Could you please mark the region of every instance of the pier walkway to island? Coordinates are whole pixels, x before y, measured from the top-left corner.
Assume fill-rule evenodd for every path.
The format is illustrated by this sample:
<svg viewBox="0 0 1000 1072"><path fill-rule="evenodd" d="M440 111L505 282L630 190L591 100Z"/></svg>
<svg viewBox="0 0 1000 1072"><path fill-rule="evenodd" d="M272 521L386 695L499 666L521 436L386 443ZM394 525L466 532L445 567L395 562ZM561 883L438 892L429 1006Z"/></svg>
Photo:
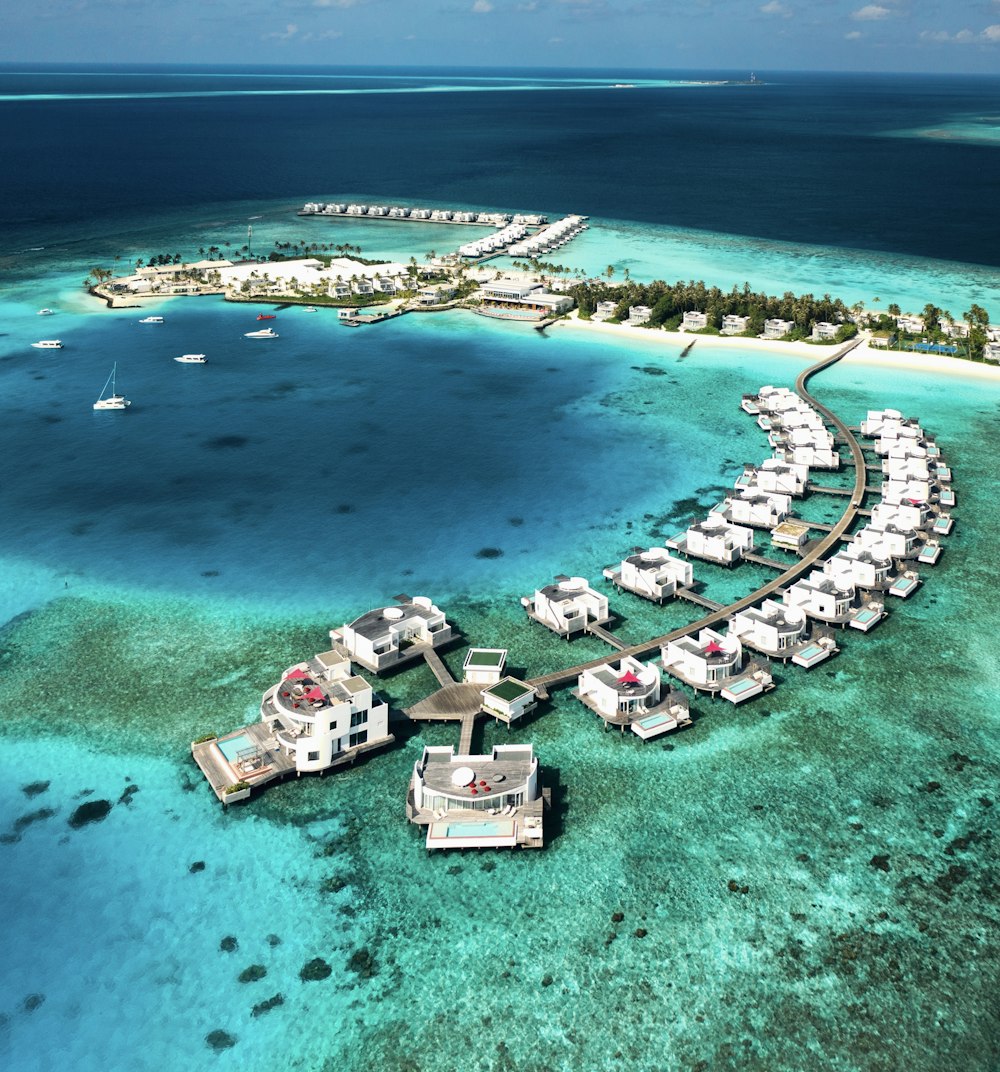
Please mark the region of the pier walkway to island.
<svg viewBox="0 0 1000 1072"><path fill-rule="evenodd" d="M792 584L837 547L843 536L855 521L867 491L867 468L862 448L848 426L810 394L806 386L811 377L835 363L861 343L861 338L852 341L803 371L796 380L794 391L834 426L843 444L849 447L855 472L854 489L815 487L811 490L828 490L851 498L842 516L822 541L813 546L803 558L765 585L733 603L712 611L703 618L665 634L625 648L610 659L633 656L639 658L649 655L672 640L724 622L735 613L755 604ZM565 686L575 680L584 670L595 669L608 663L610 658L604 657L529 679L528 683L544 694L553 688ZM694 593L678 593L689 599Z"/></svg>

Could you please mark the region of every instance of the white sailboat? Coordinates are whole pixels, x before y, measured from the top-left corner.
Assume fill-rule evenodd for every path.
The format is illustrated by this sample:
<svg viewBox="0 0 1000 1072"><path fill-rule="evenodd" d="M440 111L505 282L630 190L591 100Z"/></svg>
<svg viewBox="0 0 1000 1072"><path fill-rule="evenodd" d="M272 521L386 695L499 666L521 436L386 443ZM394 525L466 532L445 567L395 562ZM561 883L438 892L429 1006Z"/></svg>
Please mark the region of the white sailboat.
<svg viewBox="0 0 1000 1072"><path fill-rule="evenodd" d="M116 392L116 375L117 363L115 363L98 400L93 405L93 410L125 410L132 402ZM110 394L107 394L109 386L111 390Z"/></svg>

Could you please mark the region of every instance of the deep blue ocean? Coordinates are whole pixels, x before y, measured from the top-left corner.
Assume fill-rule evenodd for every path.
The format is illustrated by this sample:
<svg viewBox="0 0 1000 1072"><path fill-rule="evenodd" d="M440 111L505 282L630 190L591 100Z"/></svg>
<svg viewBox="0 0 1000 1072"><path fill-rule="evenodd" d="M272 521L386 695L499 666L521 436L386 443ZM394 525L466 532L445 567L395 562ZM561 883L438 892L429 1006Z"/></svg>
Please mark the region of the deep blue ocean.
<svg viewBox="0 0 1000 1072"><path fill-rule="evenodd" d="M994 599L1000 382L969 373L908 372L845 362L816 378L811 389L850 424L886 404L920 417L942 445L959 493L956 532L923 587L870 636L848 635L828 669L778 671L776 692L737 711L698 701L692 729L649 746L608 733L566 692L509 738L533 741L557 799L544 853L429 857L402 813L409 773L425 744L457 744L448 726L425 726L346 774L288 782L223 813L189 757L190 740L256 719L262 691L289 665L327 647L327 631L401 591L432 596L471 644L509 647L512 664L532 675L609 652L595 637L567 644L528 627L517 598L562 572L592 577L635 545L658 542L720 499L746 462L766 457L766 439L737 403L763 383L792 384L805 358L699 345L687 356L663 341L491 322L461 312L404 318L349 332L323 310L278 309L274 343L244 340L263 307L179 298L148 307L165 322L143 326L139 309L108 310L80 285L94 265L123 271L138 257L236 248L302 240L363 245L365 255L408 259L465 239L446 226L299 219L303 201L335 199L590 215L592 228L558 254L572 268L839 296L918 310L930 300L959 316L975 300L1000 320L1000 253L991 214L1000 191L1000 79L756 72L672 71L56 68L0 67L5 166L0 176L0 680L0 893L8 934L0 983L0 1063L16 1072L214 1069L561 1070L994 1071L1000 1066L996 819L1000 611ZM616 597L616 633L633 642L692 619L692 609ZM765 568L695 569L711 597L725 602L762 584ZM397 710L434 689L422 667L378 683ZM95 414L91 406L115 361L131 412ZM111 805L100 822L69 822L83 803ZM808 517L832 521L837 503L808 501ZM321 956L330 977L304 981L299 969ZM205 367L174 363L186 351L209 354ZM30 348L42 336L63 339L59 352ZM481 746L509 739L486 727ZM458 674L464 645L445 656Z"/></svg>

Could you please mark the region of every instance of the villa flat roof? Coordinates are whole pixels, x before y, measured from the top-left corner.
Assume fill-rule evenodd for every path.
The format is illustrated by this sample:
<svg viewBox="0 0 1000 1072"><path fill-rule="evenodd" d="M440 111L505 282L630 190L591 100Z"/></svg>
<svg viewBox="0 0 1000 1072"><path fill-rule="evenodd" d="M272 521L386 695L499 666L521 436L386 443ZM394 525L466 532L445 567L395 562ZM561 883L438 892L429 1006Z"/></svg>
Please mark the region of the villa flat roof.
<svg viewBox="0 0 1000 1072"><path fill-rule="evenodd" d="M410 619L417 617L429 621L435 613L430 610L414 603L399 605L398 610L402 612L401 618L389 619L384 616L385 609L398 609L382 607L374 609L362 615L350 624L350 628L360 635L368 639L374 639L387 634L393 626L398 627Z"/></svg>
<svg viewBox="0 0 1000 1072"><path fill-rule="evenodd" d="M506 659L507 653L506 649L493 649L471 648L467 654L464 663L466 669L479 667L492 669L502 666Z"/></svg>
<svg viewBox="0 0 1000 1072"><path fill-rule="evenodd" d="M529 693L534 692L533 687L512 677L507 677L483 690L484 694L489 694L509 703Z"/></svg>

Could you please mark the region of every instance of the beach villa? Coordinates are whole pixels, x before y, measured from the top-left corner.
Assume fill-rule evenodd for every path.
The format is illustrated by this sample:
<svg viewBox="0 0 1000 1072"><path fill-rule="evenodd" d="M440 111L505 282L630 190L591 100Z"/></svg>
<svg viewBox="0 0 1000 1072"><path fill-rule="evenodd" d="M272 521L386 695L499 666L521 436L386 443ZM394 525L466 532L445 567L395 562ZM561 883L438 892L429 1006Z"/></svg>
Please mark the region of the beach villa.
<svg viewBox="0 0 1000 1072"><path fill-rule="evenodd" d="M425 650L441 647L452 639L452 630L443 613L427 597L406 597L397 605L374 609L339 629L331 630L330 636L333 643L352 659L370 671L381 673L403 663L422 657Z"/></svg>
<svg viewBox="0 0 1000 1072"><path fill-rule="evenodd" d="M752 528L730 524L721 514L713 513L704 520L691 525L685 532L677 535L666 541L666 546L683 554L690 555L729 566L740 560L746 552L753 551L754 539Z"/></svg>
<svg viewBox="0 0 1000 1072"><path fill-rule="evenodd" d="M650 307L639 305L629 307L628 323L633 326L639 326L645 324L649 321L652 311Z"/></svg>
<svg viewBox="0 0 1000 1072"><path fill-rule="evenodd" d="M617 303L612 301L601 301L596 304L595 310L591 317L592 320L602 322L614 317L617 309Z"/></svg>
<svg viewBox="0 0 1000 1072"><path fill-rule="evenodd" d="M748 330L751 318L748 316L741 316L734 314L726 314L722 321L721 334L726 335L737 335L742 334Z"/></svg>
<svg viewBox="0 0 1000 1072"><path fill-rule="evenodd" d="M536 590L532 598L522 597L521 602L530 617L558 634L567 638L584 631L591 625L602 625L609 620L609 604L606 596L590 587L585 578L560 576L556 578L555 583Z"/></svg>
<svg viewBox="0 0 1000 1072"><path fill-rule="evenodd" d="M704 329L707 325L707 316L704 312L696 311L685 311L683 315L680 327L681 331L694 331Z"/></svg>
<svg viewBox="0 0 1000 1072"><path fill-rule="evenodd" d="M811 337L814 341L831 341L836 339L841 325L825 322L817 322L813 326Z"/></svg>
<svg viewBox="0 0 1000 1072"><path fill-rule="evenodd" d="M765 320L763 336L766 339L779 339L783 338L791 332L795 326L794 321L789 321L778 318L774 318Z"/></svg>
<svg viewBox="0 0 1000 1072"><path fill-rule="evenodd" d="M619 588L625 589L644 598L660 603L674 595L678 587L686 588L693 583L693 569L689 562L671 556L665 547L655 547L639 551L624 559L617 568L609 568L604 571L604 576Z"/></svg>
<svg viewBox="0 0 1000 1072"><path fill-rule="evenodd" d="M426 849L543 847L543 804L538 765L531 744L494 745L490 754L457 754L451 746L426 746L414 765L406 802L406 814L410 821L426 828Z"/></svg>

